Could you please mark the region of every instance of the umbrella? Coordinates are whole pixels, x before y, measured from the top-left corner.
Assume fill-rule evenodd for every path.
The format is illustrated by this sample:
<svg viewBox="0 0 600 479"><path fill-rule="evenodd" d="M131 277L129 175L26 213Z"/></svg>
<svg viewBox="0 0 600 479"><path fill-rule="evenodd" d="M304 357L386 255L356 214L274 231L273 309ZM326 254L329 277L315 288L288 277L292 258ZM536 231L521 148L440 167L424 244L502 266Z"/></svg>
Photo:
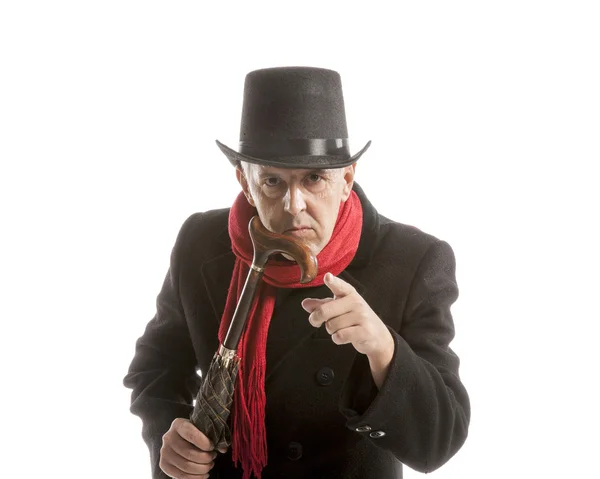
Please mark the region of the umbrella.
<svg viewBox="0 0 600 479"><path fill-rule="evenodd" d="M317 259L307 245L294 238L269 232L262 224L258 216L254 216L250 221L248 227L254 250L253 262L250 269L225 339L213 357L207 373L197 394L194 408L189 419L199 430L205 434L218 449L230 447L231 441L231 432L228 422L230 414L240 359L236 352L259 283L263 275L265 266L270 256L275 253L286 253L297 262L301 270L301 283L309 283L317 274Z"/></svg>

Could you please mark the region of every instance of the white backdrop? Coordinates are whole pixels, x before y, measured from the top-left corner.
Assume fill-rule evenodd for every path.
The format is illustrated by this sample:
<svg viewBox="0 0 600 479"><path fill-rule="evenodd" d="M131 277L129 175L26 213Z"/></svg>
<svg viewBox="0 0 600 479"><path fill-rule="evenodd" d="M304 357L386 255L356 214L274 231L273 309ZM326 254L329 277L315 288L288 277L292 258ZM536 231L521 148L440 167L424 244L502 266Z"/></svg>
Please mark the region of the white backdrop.
<svg viewBox="0 0 600 479"><path fill-rule="evenodd" d="M429 1L394 3L305 2L231 2L81 1L29 2L5 1L0 8L0 135L2 232L1 241L2 477L35 477L49 473L65 478L149 477L149 461L139 419L128 412L130 392L120 385L134 352L134 343L151 317L178 228L192 212L229 206L239 190L231 167L213 141L237 144L244 75L255 68L306 64L336 69L342 74L352 151L371 139L374 144L358 164L357 179L381 213L417 227L451 243L456 255L460 297L453 309L458 334L452 345L462 359L461 374L472 398L472 424L466 445L448 464L430 475L436 479L564 477L599 478L596 462L599 442L597 331L599 318L598 177L600 110L600 17L593 1ZM406 478L422 476L407 468Z"/></svg>

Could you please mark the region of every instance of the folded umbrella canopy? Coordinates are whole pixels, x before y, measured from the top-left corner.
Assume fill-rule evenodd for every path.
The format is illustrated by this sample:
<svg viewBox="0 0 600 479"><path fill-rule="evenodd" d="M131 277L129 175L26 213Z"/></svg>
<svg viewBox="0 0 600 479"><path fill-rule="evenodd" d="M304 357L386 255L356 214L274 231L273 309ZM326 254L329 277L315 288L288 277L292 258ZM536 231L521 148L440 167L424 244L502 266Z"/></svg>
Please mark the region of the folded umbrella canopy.
<svg viewBox="0 0 600 479"><path fill-rule="evenodd" d="M191 422L210 439L217 449L226 448L231 445L231 431L229 425L229 420L240 358L235 354L244 329L253 300L264 271L265 266L270 256L275 253L284 253L292 257L300 267L301 273L300 283L308 283L317 276L317 259L308 246L301 241L294 238L269 232L262 224L258 216L254 216L250 221L248 227L254 250L253 261L227 333L223 342L213 357L207 373L197 394L195 405L190 417Z"/></svg>

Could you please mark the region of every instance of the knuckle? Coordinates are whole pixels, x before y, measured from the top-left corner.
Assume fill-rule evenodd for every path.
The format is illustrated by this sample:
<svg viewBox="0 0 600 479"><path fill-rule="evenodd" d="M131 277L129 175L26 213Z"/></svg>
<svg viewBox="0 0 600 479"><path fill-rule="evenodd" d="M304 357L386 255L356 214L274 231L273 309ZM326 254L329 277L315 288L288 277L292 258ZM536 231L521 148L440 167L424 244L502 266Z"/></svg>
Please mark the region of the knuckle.
<svg viewBox="0 0 600 479"><path fill-rule="evenodd" d="M173 420L171 424L171 428L175 429L179 428L187 423L188 422L183 419L178 417Z"/></svg>
<svg viewBox="0 0 600 479"><path fill-rule="evenodd" d="M325 302L327 303L324 303L318 308L323 316L326 317L331 314L331 312L332 306L330 302Z"/></svg>
<svg viewBox="0 0 600 479"><path fill-rule="evenodd" d="M319 308L318 308L312 313L313 321L316 325L322 324L324 322L325 322L327 317L324 310L320 306Z"/></svg>
<svg viewBox="0 0 600 479"><path fill-rule="evenodd" d="M163 462L167 462L172 455L172 449L168 443L163 443L163 444L160 449L159 456L160 454L160 458Z"/></svg>

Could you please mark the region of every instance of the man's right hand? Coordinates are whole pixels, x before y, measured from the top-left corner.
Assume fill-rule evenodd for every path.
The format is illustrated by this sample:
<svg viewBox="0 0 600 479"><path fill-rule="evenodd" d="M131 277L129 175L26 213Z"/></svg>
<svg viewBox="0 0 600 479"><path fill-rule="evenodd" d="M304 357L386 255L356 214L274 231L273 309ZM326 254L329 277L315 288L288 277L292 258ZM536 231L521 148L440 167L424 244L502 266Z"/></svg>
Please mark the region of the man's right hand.
<svg viewBox="0 0 600 479"><path fill-rule="evenodd" d="M207 437L188 420L183 418L177 418L172 423L170 428L163 436L163 443L161 448L159 465L165 474L175 479L198 479L208 477L208 473L214 466L214 460L217 455L213 445ZM226 449L218 451L225 453Z"/></svg>

